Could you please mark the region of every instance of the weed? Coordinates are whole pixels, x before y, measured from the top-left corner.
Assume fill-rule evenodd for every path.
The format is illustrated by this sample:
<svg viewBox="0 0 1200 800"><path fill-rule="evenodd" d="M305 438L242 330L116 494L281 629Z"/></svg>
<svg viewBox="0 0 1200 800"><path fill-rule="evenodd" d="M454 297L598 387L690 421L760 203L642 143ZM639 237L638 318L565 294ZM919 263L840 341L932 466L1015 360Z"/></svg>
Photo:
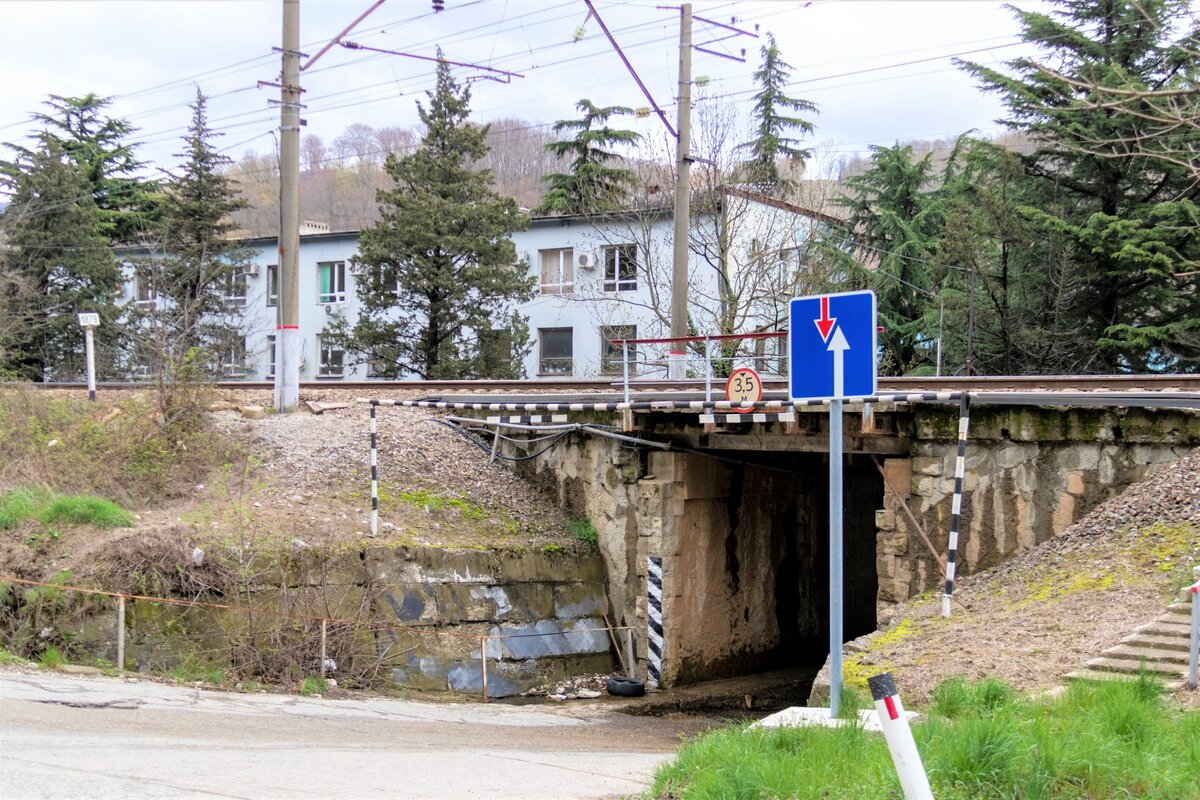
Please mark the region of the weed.
<svg viewBox="0 0 1200 800"><path fill-rule="evenodd" d="M843 684L840 688L838 718L854 720L859 719L859 712L870 708L871 704L863 693L852 687Z"/></svg>
<svg viewBox="0 0 1200 800"><path fill-rule="evenodd" d="M299 689L300 693L305 696L316 696L324 694L328 688L326 681L318 677L306 677L302 682Z"/></svg>
<svg viewBox="0 0 1200 800"><path fill-rule="evenodd" d="M550 543L543 546L542 551L549 554L560 553L564 551L564 549L561 545L554 543Z"/></svg>
<svg viewBox="0 0 1200 800"><path fill-rule="evenodd" d="M570 520L567 524L567 530L570 535L577 540L587 544L594 548L598 547L598 531L589 519L585 517L580 517Z"/></svg>
<svg viewBox="0 0 1200 800"><path fill-rule="evenodd" d="M216 665L203 663L194 659L189 658L168 672L170 676L180 683L192 683L203 682L216 685L223 685L227 679L227 674L224 668Z"/></svg>
<svg viewBox="0 0 1200 800"><path fill-rule="evenodd" d="M37 662L41 668L55 670L60 668L67 663L66 658L56 646L49 646L38 655Z"/></svg>
<svg viewBox="0 0 1200 800"><path fill-rule="evenodd" d="M34 517L42 503L41 493L35 493L28 490L14 490L6 493L0 500L0 530L7 530L16 528L23 520Z"/></svg>
<svg viewBox="0 0 1200 800"><path fill-rule="evenodd" d="M28 663L27 660L7 649L0 647L0 665L24 665Z"/></svg>
<svg viewBox="0 0 1200 800"><path fill-rule="evenodd" d="M100 528L131 527L132 518L129 512L114 503L105 499L83 495L76 496L62 496L55 498L40 516L45 523L59 522L69 524L93 524Z"/></svg>

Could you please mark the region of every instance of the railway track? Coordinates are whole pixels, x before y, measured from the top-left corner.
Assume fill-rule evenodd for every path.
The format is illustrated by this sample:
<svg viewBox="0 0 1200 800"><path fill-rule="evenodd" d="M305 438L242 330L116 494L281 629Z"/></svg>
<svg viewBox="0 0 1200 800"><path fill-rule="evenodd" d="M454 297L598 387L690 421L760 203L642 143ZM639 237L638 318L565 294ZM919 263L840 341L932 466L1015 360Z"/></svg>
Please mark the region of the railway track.
<svg viewBox="0 0 1200 800"><path fill-rule="evenodd" d="M1018 392L1022 393L1137 392L1200 392L1200 375L1126 375L919 377L880 377L877 384L879 392ZM529 395L566 393L577 394L620 394L622 383L611 379L555 380L505 380L303 381L299 387L306 390L351 390L373 394L403 391L436 394L520 393ZM639 393L675 392L693 394L704 391L704 380L675 381L643 379L631 382L630 390ZM219 388L233 390L271 390L274 384L266 381L229 381L216 383ZM147 383L100 383L99 388L111 390L144 390L151 387ZM83 383L40 383L32 386L49 389L87 389ZM772 394L786 390L785 381L764 379L764 388ZM723 396L723 381L713 379L713 396Z"/></svg>

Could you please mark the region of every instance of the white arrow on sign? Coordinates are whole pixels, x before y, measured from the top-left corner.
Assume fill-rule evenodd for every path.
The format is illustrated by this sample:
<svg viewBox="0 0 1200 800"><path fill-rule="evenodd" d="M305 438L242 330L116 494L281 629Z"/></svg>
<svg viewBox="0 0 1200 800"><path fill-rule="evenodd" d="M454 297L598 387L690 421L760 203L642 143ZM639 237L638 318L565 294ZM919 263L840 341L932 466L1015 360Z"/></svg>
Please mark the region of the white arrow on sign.
<svg viewBox="0 0 1200 800"><path fill-rule="evenodd" d="M840 327L835 328L826 350L833 353L834 360L833 383L833 394L835 398L840 399L844 397L844 352L851 348Z"/></svg>

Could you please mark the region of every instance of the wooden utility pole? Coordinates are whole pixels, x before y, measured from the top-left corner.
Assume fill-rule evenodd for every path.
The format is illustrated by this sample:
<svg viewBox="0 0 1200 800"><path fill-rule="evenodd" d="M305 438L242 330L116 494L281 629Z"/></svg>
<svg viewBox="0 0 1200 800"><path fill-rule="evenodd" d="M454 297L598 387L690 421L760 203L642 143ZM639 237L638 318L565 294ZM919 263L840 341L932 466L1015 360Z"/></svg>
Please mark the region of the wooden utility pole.
<svg viewBox="0 0 1200 800"><path fill-rule="evenodd" d="M686 2L681 7L677 128L676 181L674 204L674 230L670 337L675 338L688 336L688 268L690 213L690 147L691 99L692 5ZM669 378L674 379L686 379L686 346L682 343L673 343L669 355Z"/></svg>
<svg viewBox="0 0 1200 800"><path fill-rule="evenodd" d="M281 92L280 97L280 202L279 258L279 301L277 313L275 387L274 404L278 412L292 411L298 403L301 342L299 324L299 140L300 129L299 42L300 15L299 0L283 0Z"/></svg>

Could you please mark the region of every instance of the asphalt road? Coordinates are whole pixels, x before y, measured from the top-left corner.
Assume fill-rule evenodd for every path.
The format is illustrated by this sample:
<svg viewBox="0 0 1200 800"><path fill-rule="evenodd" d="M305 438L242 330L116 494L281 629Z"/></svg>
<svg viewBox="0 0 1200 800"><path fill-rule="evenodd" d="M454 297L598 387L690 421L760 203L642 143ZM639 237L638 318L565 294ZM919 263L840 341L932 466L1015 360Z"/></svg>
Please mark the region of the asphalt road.
<svg viewBox="0 0 1200 800"><path fill-rule="evenodd" d="M128 798L532 798L604 798L639 794L647 787L654 768L675 750L681 733L695 734L711 724L698 718L636 718L618 714L605 704L581 702L553 707L439 703L388 699L337 699L208 691L142 681L5 669L0 672L0 795L7 800L34 798L113 800Z"/></svg>

